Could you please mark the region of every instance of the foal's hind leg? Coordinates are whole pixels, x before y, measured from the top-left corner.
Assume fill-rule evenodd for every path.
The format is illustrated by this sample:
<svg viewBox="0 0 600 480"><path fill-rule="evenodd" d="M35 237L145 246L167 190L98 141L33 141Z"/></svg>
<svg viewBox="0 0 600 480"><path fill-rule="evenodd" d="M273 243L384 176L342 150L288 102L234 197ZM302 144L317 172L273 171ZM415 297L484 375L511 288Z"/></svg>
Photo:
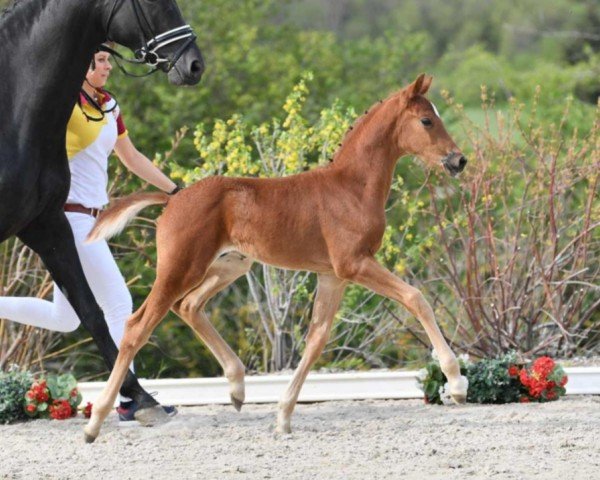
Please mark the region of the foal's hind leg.
<svg viewBox="0 0 600 480"><path fill-rule="evenodd" d="M345 282L333 276L319 275L318 280L317 294L313 307L312 317L306 341L305 351L292 379L280 400L276 430L280 433L291 433L291 416L297 401L299 393L311 367L321 354L328 340L334 316L338 309L344 292Z"/></svg>
<svg viewBox="0 0 600 480"><path fill-rule="evenodd" d="M107 383L100 395L96 400L89 423L84 429L86 443L90 443L95 440L106 417L112 409L121 384L126 376L128 369L136 354L147 341L150 335L156 326L168 311L174 299L164 295L160 284L158 289L153 288L145 303L127 320L126 330L121 343L118 356ZM160 406L155 414L160 415Z"/></svg>
<svg viewBox="0 0 600 480"><path fill-rule="evenodd" d="M186 239L181 235L173 235L171 241L165 241L164 249L158 248L159 257L156 280L149 295L144 303L128 320L115 365L105 387L95 403L91 418L84 430L86 442L93 442L99 433L102 424L115 401L119 388L127 373L129 364L133 361L136 354L148 340L152 332L176 301L183 297L187 292L194 288L197 279L202 279L216 252L216 242L207 241L198 249L185 248L181 246L190 244L190 239ZM137 410L135 418L143 424L151 424L166 418L161 406ZM163 231L161 235L168 237L169 230ZM198 256L194 258L194 252L198 252Z"/></svg>
<svg viewBox="0 0 600 480"><path fill-rule="evenodd" d="M441 368L448 379L451 396L456 403L466 403L468 380L460 374L460 366L455 356L443 336L435 320L434 313L431 307L419 290L402 281L382 266L372 257L356 260L356 264L346 265L345 271L352 272L342 276L347 279L364 286L378 294L400 302L421 322L439 358Z"/></svg>
<svg viewBox="0 0 600 480"><path fill-rule="evenodd" d="M204 311L205 304L216 294L248 271L252 264L252 260L238 253L234 252L217 259L209 268L201 285L189 293L182 299L176 303L173 309L198 335L211 351L223 369L224 373L230 384L230 398L236 410L240 411L245 398L244 378L245 368L242 362L220 335L210 322Z"/></svg>

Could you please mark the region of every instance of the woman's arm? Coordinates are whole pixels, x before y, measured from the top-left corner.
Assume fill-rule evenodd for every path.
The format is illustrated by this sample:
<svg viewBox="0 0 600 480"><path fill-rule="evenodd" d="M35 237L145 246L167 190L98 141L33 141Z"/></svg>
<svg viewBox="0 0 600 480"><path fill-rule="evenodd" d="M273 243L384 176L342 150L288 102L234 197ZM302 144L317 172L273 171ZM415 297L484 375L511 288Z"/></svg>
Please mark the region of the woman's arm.
<svg viewBox="0 0 600 480"><path fill-rule="evenodd" d="M118 139L115 146L115 152L121 161L128 169L139 177L151 184L164 191L170 193L178 186L159 170L147 157L137 150L128 135Z"/></svg>

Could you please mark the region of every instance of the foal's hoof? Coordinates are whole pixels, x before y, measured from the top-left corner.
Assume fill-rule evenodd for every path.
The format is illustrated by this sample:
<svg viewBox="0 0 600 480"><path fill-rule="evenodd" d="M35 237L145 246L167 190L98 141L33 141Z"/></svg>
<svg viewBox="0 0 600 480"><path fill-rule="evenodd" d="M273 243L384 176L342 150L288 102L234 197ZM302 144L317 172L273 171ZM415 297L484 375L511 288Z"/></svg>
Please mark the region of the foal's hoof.
<svg viewBox="0 0 600 480"><path fill-rule="evenodd" d="M141 425L146 426L152 426L162 424L168 422L170 418L169 416L160 405L157 405L152 407L140 409L135 412L134 417Z"/></svg>
<svg viewBox="0 0 600 480"><path fill-rule="evenodd" d="M91 433L91 431L87 425L84 428L84 439L86 443L93 443L97 437L97 434L95 435Z"/></svg>
<svg viewBox="0 0 600 480"><path fill-rule="evenodd" d="M291 422L288 420L278 420L275 431L278 434L291 434L292 430L291 429Z"/></svg>
<svg viewBox="0 0 600 480"><path fill-rule="evenodd" d="M450 395L455 404L465 404L467 400L468 385L468 379L461 375L457 382L451 385L450 391Z"/></svg>
<svg viewBox="0 0 600 480"><path fill-rule="evenodd" d="M235 409L239 412L241 411L244 402L243 401L236 398L232 395L230 395L230 398L233 405Z"/></svg>

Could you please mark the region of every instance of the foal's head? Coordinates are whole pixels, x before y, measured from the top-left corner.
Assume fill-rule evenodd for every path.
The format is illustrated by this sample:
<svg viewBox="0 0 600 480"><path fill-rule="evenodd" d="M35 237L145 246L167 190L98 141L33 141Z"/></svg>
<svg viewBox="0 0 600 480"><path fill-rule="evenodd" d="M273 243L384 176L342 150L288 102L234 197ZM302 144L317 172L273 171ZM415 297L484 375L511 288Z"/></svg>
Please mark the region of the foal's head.
<svg viewBox="0 0 600 480"><path fill-rule="evenodd" d="M422 159L430 166L437 166L441 165L453 176L459 174L465 167L467 160L447 132L436 108L425 96L432 82L432 77L421 74L415 81L399 92L397 96L401 111L396 130L398 145L403 153L416 155Z"/></svg>
<svg viewBox="0 0 600 480"><path fill-rule="evenodd" d="M174 84L179 85L185 84L192 85L198 83L204 70L204 64L201 53L195 43L195 36L192 30L184 21L175 0L105 0L105 24L108 38L135 51L137 58L168 73L169 81Z"/></svg>

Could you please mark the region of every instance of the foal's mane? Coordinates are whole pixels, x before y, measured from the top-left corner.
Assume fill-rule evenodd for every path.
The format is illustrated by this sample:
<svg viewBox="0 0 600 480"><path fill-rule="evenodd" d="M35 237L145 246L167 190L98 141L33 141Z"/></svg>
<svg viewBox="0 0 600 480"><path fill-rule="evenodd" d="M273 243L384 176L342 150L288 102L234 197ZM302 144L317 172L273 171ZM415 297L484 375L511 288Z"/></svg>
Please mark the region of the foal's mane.
<svg viewBox="0 0 600 480"><path fill-rule="evenodd" d="M331 162L335 162L336 157L338 156L344 144L348 141L360 131L368 119L381 108L390 101L398 97L402 90L390 94L387 98L378 101L369 107L362 115L358 117L345 133L337 149L331 158Z"/></svg>

